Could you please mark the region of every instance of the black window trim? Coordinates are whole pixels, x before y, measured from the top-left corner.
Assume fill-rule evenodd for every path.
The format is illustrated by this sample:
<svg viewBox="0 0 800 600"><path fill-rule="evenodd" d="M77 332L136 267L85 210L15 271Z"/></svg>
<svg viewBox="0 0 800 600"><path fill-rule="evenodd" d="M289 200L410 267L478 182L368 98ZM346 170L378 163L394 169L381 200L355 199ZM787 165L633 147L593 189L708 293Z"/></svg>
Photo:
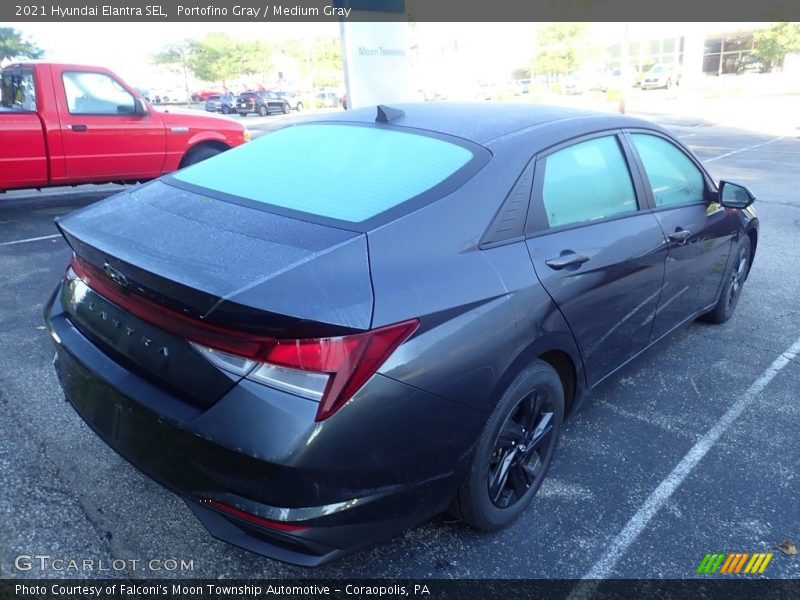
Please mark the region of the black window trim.
<svg viewBox="0 0 800 600"><path fill-rule="evenodd" d="M659 131L642 128L625 128L622 132L622 138L629 151L641 179L648 207L651 212L658 212L699 205L707 206L717 198L717 187L713 179L699 160L695 157L691 151L678 140ZM700 171L704 180L704 198L698 201L661 206L656 206L651 185L642 161L631 134L643 134L658 137L671 144L691 161Z"/></svg>
<svg viewBox="0 0 800 600"><path fill-rule="evenodd" d="M643 213L650 209L647 199L644 183L635 165L633 156L623 138L623 130L619 128L612 128L583 135L561 142L548 148L534 157L536 162L534 173L534 178L525 229L525 239L528 239L559 232L598 224L626 218ZM552 154L571 146L602 137L614 137L618 144L629 173L634 191L637 206L636 210L617 214L600 219L572 223L556 227L550 227L544 210L542 195L545 170L545 165L542 161Z"/></svg>
<svg viewBox="0 0 800 600"><path fill-rule="evenodd" d="M526 228L528 216L530 210L531 198L534 187L536 162L537 158L535 154L525 164L519 175L515 180L483 234L478 246L481 250L485 250L504 245L526 240ZM515 223L515 225L520 225L521 234L517 236L502 237L497 234L497 222L508 208L509 202L513 201L512 196L518 188L523 178L530 169L532 177L527 197L527 205L516 219L523 221L520 223Z"/></svg>
<svg viewBox="0 0 800 600"><path fill-rule="evenodd" d="M89 116L118 118L121 117L142 116L136 114L136 103L137 95L133 93L119 80L108 73L98 71L70 69L61 72L61 86L64 92L64 98L66 102L65 108L71 116L80 117ZM130 113L95 113L81 112L77 113L70 110L69 105L64 78L67 73L75 73L79 74L83 73L101 75L105 76L117 83L121 88L133 98L134 111Z"/></svg>

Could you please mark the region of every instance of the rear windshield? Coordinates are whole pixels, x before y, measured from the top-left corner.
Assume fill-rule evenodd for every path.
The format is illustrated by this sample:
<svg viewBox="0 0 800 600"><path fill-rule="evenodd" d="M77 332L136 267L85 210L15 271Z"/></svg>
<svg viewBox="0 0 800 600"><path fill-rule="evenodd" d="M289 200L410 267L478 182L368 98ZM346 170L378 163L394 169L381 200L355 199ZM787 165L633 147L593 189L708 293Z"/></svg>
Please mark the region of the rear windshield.
<svg viewBox="0 0 800 600"><path fill-rule="evenodd" d="M464 169L476 156L466 145L427 135L379 127L329 123L292 126L275 132L175 174L173 179L228 195L319 217L354 223L361 223L421 195L448 180L464 180L478 169Z"/></svg>

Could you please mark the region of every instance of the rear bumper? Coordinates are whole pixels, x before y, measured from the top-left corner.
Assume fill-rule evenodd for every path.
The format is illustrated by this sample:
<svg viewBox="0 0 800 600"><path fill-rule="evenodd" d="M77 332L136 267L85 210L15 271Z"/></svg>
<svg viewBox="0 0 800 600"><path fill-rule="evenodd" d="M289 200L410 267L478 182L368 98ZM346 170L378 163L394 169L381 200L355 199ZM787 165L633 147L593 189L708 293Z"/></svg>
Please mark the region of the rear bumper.
<svg viewBox="0 0 800 600"><path fill-rule="evenodd" d="M74 326L60 305L60 293L55 293L46 310L46 319L56 346L55 366L66 397L86 423L114 450L146 474L181 496L213 536L241 547L283 561L308 566L317 565L365 545L370 545L441 512L448 504L482 420L481 415L377 374L341 412L322 423L314 423L316 404L248 382L238 384L207 411L190 406L118 364L101 351ZM287 531L257 525L209 506L208 499L276 523L289 523L302 529ZM371 398L363 394L368 391L385 405L382 412L371 416L391 419L387 424L369 424ZM450 431L441 431L443 422L451 423Z"/></svg>

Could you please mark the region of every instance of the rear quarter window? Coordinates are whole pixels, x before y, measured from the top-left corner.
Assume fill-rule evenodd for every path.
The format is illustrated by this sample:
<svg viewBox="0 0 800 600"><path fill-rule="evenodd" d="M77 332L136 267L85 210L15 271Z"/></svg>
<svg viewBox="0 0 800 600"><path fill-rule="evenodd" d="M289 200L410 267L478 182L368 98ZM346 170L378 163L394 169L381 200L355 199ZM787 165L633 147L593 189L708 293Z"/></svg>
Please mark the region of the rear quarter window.
<svg viewBox="0 0 800 600"><path fill-rule="evenodd" d="M268 210L275 207L316 217L351 223L362 223L420 197L435 188L447 188L447 184L459 184L478 171L488 158L488 152L479 146L471 147L456 140L450 141L438 136L368 125L327 123L287 127L175 174L173 180L261 204Z"/></svg>

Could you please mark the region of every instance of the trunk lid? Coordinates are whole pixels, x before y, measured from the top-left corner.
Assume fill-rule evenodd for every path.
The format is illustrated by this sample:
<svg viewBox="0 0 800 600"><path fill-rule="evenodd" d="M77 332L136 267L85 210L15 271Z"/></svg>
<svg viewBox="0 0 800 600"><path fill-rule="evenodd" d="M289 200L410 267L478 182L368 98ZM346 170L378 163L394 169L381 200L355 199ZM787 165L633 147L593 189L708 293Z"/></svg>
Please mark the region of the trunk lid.
<svg viewBox="0 0 800 600"><path fill-rule="evenodd" d="M58 220L57 226L78 256L102 269L106 264L120 273L136 291L179 312L225 326L277 335L297 335L304 330L313 330L313 335L329 335L370 328L373 300L365 234L295 219L205 196L156 181L129 192L124 192Z"/></svg>
<svg viewBox="0 0 800 600"><path fill-rule="evenodd" d="M370 328L373 301L365 234L312 223L202 196L157 181L129 192L125 192L60 219L56 224L79 258L102 279L88 287L72 274L62 288L62 303L74 325L114 360L190 404L202 409L212 406L241 378L215 366L185 339L137 316L124 308L128 302L138 306L155 303L170 310L176 321L188 316L221 328L279 338L329 337Z"/></svg>

